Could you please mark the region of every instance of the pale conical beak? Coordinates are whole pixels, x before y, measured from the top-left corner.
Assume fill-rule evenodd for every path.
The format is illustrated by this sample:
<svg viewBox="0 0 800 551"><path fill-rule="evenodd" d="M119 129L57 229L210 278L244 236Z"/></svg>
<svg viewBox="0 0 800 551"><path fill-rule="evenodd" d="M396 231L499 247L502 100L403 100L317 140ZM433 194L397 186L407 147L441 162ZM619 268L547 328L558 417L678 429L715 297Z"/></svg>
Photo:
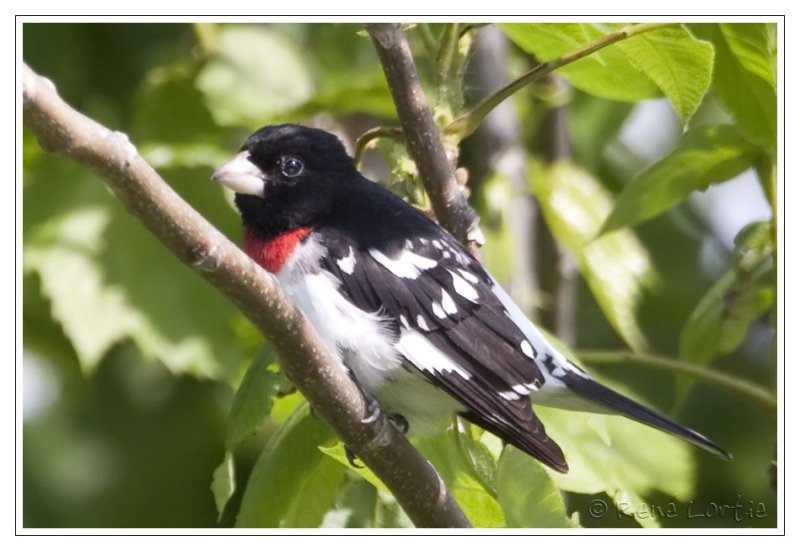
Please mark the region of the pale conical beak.
<svg viewBox="0 0 800 551"><path fill-rule="evenodd" d="M263 175L259 168L249 160L249 152L243 150L231 160L220 167L214 172L211 178L219 182L225 186L240 194L251 195L263 197L264 183L265 183Z"/></svg>

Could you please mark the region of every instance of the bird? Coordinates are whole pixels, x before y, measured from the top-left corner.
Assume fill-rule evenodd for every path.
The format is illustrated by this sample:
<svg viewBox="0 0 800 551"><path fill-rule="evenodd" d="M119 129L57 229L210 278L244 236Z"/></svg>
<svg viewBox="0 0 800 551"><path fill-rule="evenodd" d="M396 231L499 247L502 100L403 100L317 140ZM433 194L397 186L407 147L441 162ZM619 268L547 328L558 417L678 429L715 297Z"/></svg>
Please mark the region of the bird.
<svg viewBox="0 0 800 551"><path fill-rule="evenodd" d="M448 231L402 198L360 174L339 138L323 130L294 124L265 125L249 137L236 155L212 174L212 178L231 190L243 224L243 250L260 266L274 275L283 289L310 322L331 354L356 382L365 396L412 436L443 430L456 414L490 432L558 472L566 473L569 467L561 448L549 435L535 412L536 404L580 411L619 414L676 436L727 460L732 456L708 438L595 381L585 370L563 355L527 317L496 280Z"/></svg>

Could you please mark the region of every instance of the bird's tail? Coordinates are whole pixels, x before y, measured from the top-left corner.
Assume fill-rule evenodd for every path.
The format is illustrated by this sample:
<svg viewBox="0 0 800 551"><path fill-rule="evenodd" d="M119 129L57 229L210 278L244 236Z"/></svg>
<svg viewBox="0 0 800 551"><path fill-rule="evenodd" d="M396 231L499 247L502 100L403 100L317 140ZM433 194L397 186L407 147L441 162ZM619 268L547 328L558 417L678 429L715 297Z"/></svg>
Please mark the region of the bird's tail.
<svg viewBox="0 0 800 551"><path fill-rule="evenodd" d="M679 437L724 459L732 459L732 455L709 439L696 431L683 426L616 392L595 381L582 369L563 355L526 316L501 287L494 279L492 290L505 308L508 316L526 336L534 351L540 371L546 383L538 390L529 394L532 402L563 409L619 414Z"/></svg>
<svg viewBox="0 0 800 551"><path fill-rule="evenodd" d="M586 376L581 376L570 372L567 377L561 379L570 390L582 398L598 404L611 411L679 437L717 456L727 460L732 459L732 455L705 436L689 428L679 424L624 396L608 388Z"/></svg>

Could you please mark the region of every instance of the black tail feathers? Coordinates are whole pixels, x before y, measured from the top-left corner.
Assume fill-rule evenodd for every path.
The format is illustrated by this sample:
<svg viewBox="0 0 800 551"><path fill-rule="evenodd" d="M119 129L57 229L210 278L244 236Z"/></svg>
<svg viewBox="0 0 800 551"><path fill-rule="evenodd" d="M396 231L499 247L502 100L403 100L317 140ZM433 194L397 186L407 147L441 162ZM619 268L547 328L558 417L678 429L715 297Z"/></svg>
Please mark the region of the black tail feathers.
<svg viewBox="0 0 800 551"><path fill-rule="evenodd" d="M732 459L732 455L724 449L703 435L689 428L679 424L616 392L587 377L583 377L575 373L567 372L566 376L561 379L574 393L588 400L598 403L615 412L681 438L723 459L728 460Z"/></svg>

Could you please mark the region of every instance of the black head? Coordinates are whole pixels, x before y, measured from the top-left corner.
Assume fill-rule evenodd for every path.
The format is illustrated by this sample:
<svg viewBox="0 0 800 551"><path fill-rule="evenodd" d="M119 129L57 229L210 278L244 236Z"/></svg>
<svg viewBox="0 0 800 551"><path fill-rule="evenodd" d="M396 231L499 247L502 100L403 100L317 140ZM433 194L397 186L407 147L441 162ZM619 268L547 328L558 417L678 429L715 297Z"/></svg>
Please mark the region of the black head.
<svg viewBox="0 0 800 551"><path fill-rule="evenodd" d="M276 235L295 228L315 225L329 213L337 193L341 192L342 183L356 173L352 159L348 156L340 140L326 131L296 125L265 126L249 137L235 158L218 169L212 177L236 192L235 202L242 215L245 226L265 237Z"/></svg>

